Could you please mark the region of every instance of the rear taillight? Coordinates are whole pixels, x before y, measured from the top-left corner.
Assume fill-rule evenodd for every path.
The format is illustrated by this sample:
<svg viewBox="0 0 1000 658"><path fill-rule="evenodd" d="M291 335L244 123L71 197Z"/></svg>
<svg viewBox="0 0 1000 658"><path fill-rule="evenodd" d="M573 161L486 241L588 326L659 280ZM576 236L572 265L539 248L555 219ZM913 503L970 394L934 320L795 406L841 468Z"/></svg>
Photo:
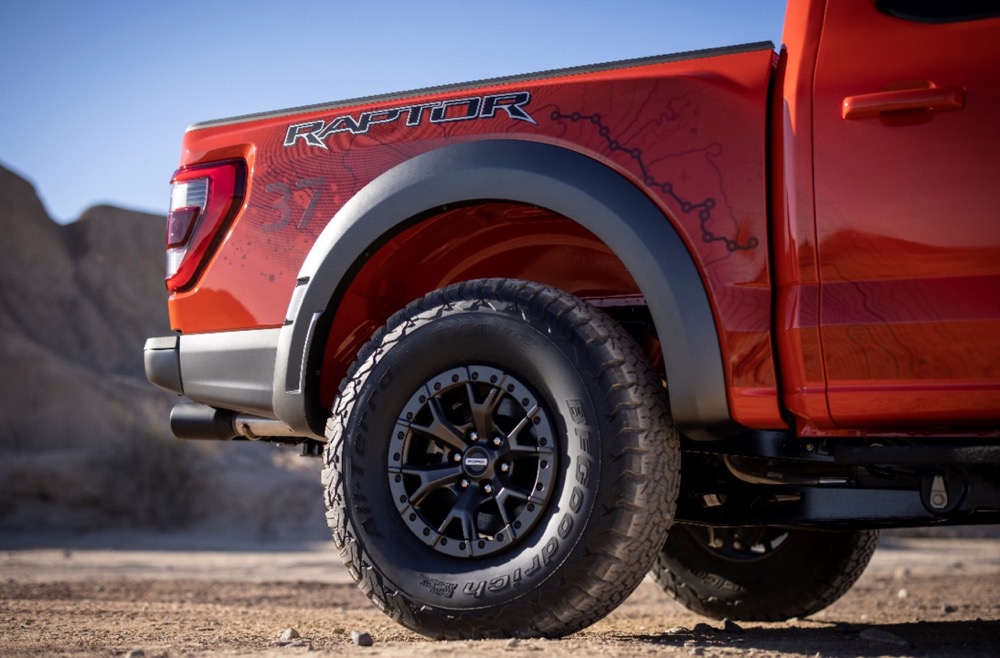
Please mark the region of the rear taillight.
<svg viewBox="0 0 1000 658"><path fill-rule="evenodd" d="M242 204L246 185L246 165L241 159L183 168L176 172L171 182L172 186L166 238L167 258L166 285L171 292L183 291L194 283L210 257L224 237L232 221Z"/></svg>

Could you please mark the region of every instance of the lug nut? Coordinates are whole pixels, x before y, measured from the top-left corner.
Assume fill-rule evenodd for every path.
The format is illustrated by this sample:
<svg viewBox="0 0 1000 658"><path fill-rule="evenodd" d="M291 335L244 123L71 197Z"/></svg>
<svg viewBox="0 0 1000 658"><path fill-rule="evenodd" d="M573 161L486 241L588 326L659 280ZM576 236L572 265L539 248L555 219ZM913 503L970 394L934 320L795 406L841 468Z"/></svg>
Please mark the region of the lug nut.
<svg viewBox="0 0 1000 658"><path fill-rule="evenodd" d="M464 489L469 487L471 482L467 479L464 478L459 481L459 486Z"/></svg>
<svg viewBox="0 0 1000 658"><path fill-rule="evenodd" d="M462 458L462 455L458 452L454 452L452 455L452 461L457 462L461 462Z"/></svg>
<svg viewBox="0 0 1000 658"><path fill-rule="evenodd" d="M494 437L492 442L494 446L498 447L502 445L503 441L502 437L496 436L498 437Z"/></svg>
<svg viewBox="0 0 1000 658"><path fill-rule="evenodd" d="M476 431L472 431L469 436L469 439L474 442L479 440L479 436L477 432Z"/></svg>
<svg viewBox="0 0 1000 658"><path fill-rule="evenodd" d="M506 462L501 462L500 466L499 467L501 472L506 473L510 472L510 464Z"/></svg>
<svg viewBox="0 0 1000 658"><path fill-rule="evenodd" d="M489 483L485 483L483 487L483 491L487 494L492 494L493 490L493 485Z"/></svg>

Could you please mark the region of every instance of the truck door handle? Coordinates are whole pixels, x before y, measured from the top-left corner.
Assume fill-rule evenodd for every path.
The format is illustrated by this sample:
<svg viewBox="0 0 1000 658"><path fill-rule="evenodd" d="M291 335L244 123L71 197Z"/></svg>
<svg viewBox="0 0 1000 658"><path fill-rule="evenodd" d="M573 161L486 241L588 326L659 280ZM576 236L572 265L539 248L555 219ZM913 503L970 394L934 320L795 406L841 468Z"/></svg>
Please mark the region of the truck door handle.
<svg viewBox="0 0 1000 658"><path fill-rule="evenodd" d="M951 87L939 88L930 83L928 87L892 90L846 97L843 102L842 117L848 120L875 118L884 113L913 110L942 111L956 110L964 108L964 89L960 87Z"/></svg>

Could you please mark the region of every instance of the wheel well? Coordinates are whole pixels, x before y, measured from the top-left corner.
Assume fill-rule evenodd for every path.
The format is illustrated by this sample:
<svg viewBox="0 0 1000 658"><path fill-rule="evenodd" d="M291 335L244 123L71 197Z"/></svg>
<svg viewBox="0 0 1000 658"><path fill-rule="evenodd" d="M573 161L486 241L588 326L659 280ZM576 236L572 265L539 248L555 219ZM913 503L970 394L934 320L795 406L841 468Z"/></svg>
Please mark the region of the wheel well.
<svg viewBox="0 0 1000 658"><path fill-rule="evenodd" d="M606 306L611 315L631 319L630 330L641 325L634 320L648 316L637 285L620 259L590 231L570 219L547 209L519 203L486 200L437 209L418 218L365 256L363 262L355 264L354 276L331 314L321 367L312 371L320 376L319 403L329 409L344 373L361 347L392 313L429 292L455 282L487 277L519 278L543 283ZM658 345L651 348L645 340L648 355L662 368Z"/></svg>
<svg viewBox="0 0 1000 658"><path fill-rule="evenodd" d="M273 386L273 406L276 416L298 431L321 435L339 379L358 348L390 313L425 292L454 281L487 275L527 277L586 297L602 299L630 297L646 306L662 342L664 364L671 386L671 409L676 424L688 437L711 440L740 432L730 413L724 361L709 293L686 243L663 210L633 182L599 161L559 146L532 141L493 139L456 143L410 158L378 177L347 201L322 231L302 265L278 343Z"/></svg>

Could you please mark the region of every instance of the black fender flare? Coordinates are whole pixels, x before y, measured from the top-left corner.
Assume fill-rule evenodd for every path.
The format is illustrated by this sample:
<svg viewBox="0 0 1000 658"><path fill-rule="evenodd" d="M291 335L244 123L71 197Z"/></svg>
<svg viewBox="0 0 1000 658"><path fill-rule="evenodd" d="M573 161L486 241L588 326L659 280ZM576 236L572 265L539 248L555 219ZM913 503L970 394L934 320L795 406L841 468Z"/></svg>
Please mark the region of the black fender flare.
<svg viewBox="0 0 1000 658"><path fill-rule="evenodd" d="M641 189L617 172L586 155L551 144L522 140L499 139L465 142L430 151L403 162L374 179L344 205L319 236L303 264L278 342L272 402L276 415L293 428L312 434L321 434L322 422L306 397L304 374L320 319L349 283L350 271L368 250L396 232L405 221L443 205L486 199L520 202L544 207L581 224L609 246L621 258L644 295L662 344L673 415L679 429L691 438L711 439L730 435L741 429L730 416L722 355L710 300L693 259L667 217Z"/></svg>

